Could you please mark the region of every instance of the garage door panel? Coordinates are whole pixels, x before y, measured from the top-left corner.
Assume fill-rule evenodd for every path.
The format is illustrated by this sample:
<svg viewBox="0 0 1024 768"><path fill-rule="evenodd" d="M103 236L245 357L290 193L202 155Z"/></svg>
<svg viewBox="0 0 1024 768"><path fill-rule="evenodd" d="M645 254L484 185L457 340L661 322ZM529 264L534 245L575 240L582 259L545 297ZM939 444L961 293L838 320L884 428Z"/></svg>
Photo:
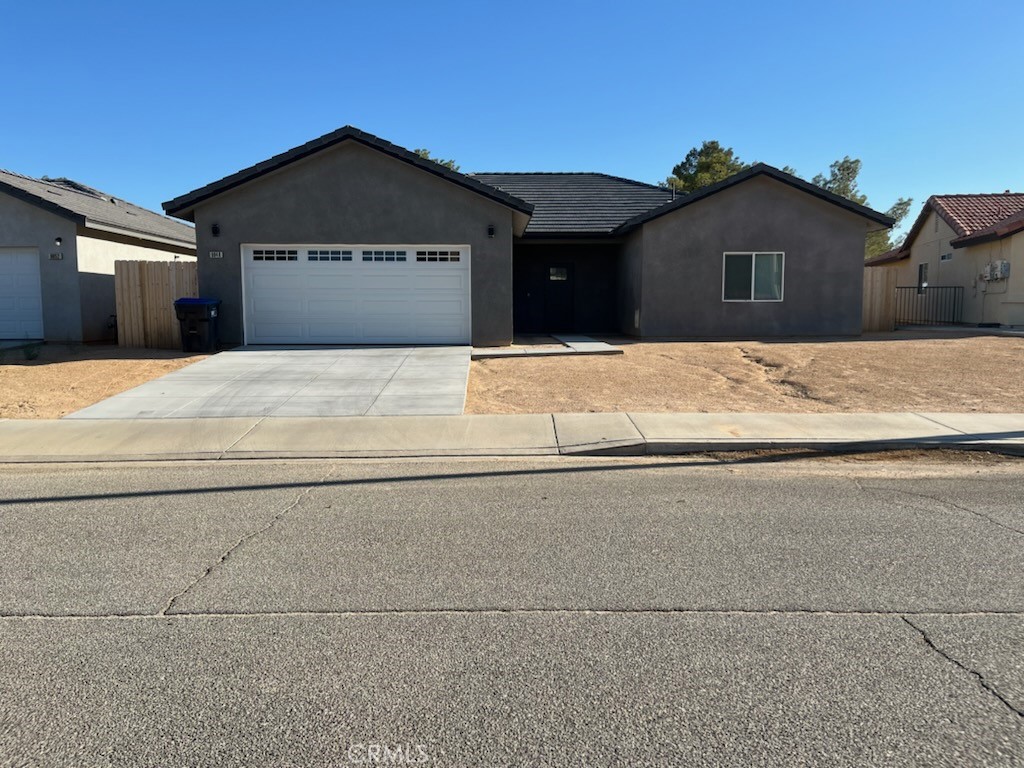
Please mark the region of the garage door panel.
<svg viewBox="0 0 1024 768"><path fill-rule="evenodd" d="M0 248L0 339L43 339L41 284L38 252L34 249L22 248Z"/></svg>
<svg viewBox="0 0 1024 768"><path fill-rule="evenodd" d="M355 298L347 299L320 299L310 298L307 302L307 306L308 314L312 316L345 316L358 317L358 303Z"/></svg>
<svg viewBox="0 0 1024 768"><path fill-rule="evenodd" d="M304 281L304 275L283 271L274 271L274 262L266 265L260 265L266 267L267 272L254 272L250 275L252 289L256 291L267 291L275 294L284 289L301 289Z"/></svg>
<svg viewBox="0 0 1024 768"><path fill-rule="evenodd" d="M327 271L319 271L314 269L304 275L304 279L308 287L312 289L329 290L343 290L350 289L357 284L360 273L351 269L334 269Z"/></svg>
<svg viewBox="0 0 1024 768"><path fill-rule="evenodd" d="M252 245L243 247L246 340L250 343L470 343L470 254L467 246ZM300 259L292 261L253 259L253 253L277 251L298 252ZM352 260L325 260L322 255L354 253ZM425 263L411 256L418 250L434 261ZM383 257L364 262L362 254L379 254Z"/></svg>
<svg viewBox="0 0 1024 768"><path fill-rule="evenodd" d="M416 275L416 284L431 291L448 291L461 292L465 290L466 286L466 281L463 275L457 273L453 274L440 274Z"/></svg>
<svg viewBox="0 0 1024 768"><path fill-rule="evenodd" d="M392 275L367 275L362 277L359 284L361 289L372 291L401 291L410 290L413 286L410 276L402 274L394 274Z"/></svg>
<svg viewBox="0 0 1024 768"><path fill-rule="evenodd" d="M363 314L369 319L377 319L389 316L407 316L411 315L412 296L409 300L392 300L380 298L375 298L371 296L363 299L361 303Z"/></svg>
<svg viewBox="0 0 1024 768"><path fill-rule="evenodd" d="M251 300L254 311L261 318L277 317L294 318L303 311L303 301L299 298L293 298L286 295L276 296L269 293L255 295Z"/></svg>
<svg viewBox="0 0 1024 768"><path fill-rule="evenodd" d="M333 343L336 338L350 338L359 334L359 321L354 319L350 321L312 322L308 323L308 334L311 342Z"/></svg>
<svg viewBox="0 0 1024 768"><path fill-rule="evenodd" d="M282 342L301 335L303 331L303 323L299 322L294 322L290 323L284 322L259 322L254 325L253 331L258 338L271 342Z"/></svg>

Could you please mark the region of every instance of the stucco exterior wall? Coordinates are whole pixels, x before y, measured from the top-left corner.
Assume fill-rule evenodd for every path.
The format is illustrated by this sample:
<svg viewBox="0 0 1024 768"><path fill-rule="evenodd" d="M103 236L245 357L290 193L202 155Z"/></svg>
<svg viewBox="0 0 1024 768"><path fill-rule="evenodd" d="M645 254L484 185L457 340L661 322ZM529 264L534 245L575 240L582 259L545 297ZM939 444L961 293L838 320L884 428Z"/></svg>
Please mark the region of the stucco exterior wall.
<svg viewBox="0 0 1024 768"><path fill-rule="evenodd" d="M120 260L163 261L178 259L184 261L195 261L194 251L188 248L153 244L131 238L80 227L77 242L79 281L81 296L82 341L111 341L115 336L110 320L116 311L114 280L114 262Z"/></svg>
<svg viewBox="0 0 1024 768"><path fill-rule="evenodd" d="M622 333L633 336L639 336L641 331L642 315L642 288L644 228L639 228L630 234L623 245L619 265L619 326Z"/></svg>
<svg viewBox="0 0 1024 768"><path fill-rule="evenodd" d="M861 331L864 248L868 224L864 218L772 179L757 177L644 224L641 333L645 337L752 337L838 335L858 335ZM782 251L785 253L783 302L726 302L722 301L723 253L730 251Z"/></svg>
<svg viewBox="0 0 1024 768"><path fill-rule="evenodd" d="M512 335L512 260L513 214L510 208L350 140L201 203L195 210L200 293L221 299L220 331L222 344L242 343L242 296L241 245L245 243L402 244L429 244L470 245L471 253L472 342L478 346L511 344ZM210 259L209 251L223 251L223 259ZM212 224L219 224L220 236L211 235ZM488 225L496 227L493 239L487 236Z"/></svg>
<svg viewBox="0 0 1024 768"><path fill-rule="evenodd" d="M76 240L77 226L75 222L4 194L0 194L0 247L33 248L39 255L44 337L50 341L82 341L82 334ZM60 253L64 256L59 260L50 259L50 253ZM63 239L60 248L55 245L56 237Z"/></svg>
<svg viewBox="0 0 1024 768"><path fill-rule="evenodd" d="M913 286L917 284L918 265L928 263L929 286L962 286L964 290L963 322L971 324L994 323L1009 325L1024 325L1024 233L992 242L955 249L949 242L958 236L941 217L932 210L912 244L909 257L897 263L899 286ZM1010 278L1004 281L983 281L980 276L987 263L1004 259L1011 263ZM942 261L942 254L949 254L951 258Z"/></svg>

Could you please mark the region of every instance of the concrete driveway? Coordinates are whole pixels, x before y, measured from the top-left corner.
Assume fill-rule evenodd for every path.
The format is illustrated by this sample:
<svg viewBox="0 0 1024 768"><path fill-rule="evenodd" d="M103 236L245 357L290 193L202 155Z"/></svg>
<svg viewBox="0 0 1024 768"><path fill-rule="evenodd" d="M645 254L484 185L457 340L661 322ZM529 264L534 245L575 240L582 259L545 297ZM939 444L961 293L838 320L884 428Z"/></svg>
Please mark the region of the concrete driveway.
<svg viewBox="0 0 1024 768"><path fill-rule="evenodd" d="M226 351L64 417L82 419L122 419L251 417L255 416L292 417L387 415L447 415L463 413L470 360L470 347L245 347Z"/></svg>

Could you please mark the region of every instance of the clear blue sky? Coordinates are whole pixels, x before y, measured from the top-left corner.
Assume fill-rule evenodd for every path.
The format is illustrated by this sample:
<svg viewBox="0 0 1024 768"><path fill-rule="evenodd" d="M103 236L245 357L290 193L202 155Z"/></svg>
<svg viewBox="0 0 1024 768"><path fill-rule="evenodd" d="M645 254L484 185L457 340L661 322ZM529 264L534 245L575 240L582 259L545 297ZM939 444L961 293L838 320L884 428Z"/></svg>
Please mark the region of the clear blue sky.
<svg viewBox="0 0 1024 768"><path fill-rule="evenodd" d="M304 2L66 2L0 0L5 30L0 166L30 175L68 176L150 207L348 123L409 148L422 147L458 161L464 170L596 170L652 182L661 181L692 146L711 138L733 147L743 160L793 166L807 179L847 153L864 161L860 185L874 207L885 210L899 195L915 198L914 213L930 193L1024 190L1024 102L1017 91L1024 74L1024 3L1019 2L640 2Z"/></svg>

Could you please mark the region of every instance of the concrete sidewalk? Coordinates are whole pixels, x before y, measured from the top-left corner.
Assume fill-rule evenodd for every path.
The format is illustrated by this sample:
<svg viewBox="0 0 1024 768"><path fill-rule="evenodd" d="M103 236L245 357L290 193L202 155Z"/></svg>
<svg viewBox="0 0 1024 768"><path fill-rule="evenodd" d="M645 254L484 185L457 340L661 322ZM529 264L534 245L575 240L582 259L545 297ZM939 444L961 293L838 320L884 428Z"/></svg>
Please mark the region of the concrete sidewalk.
<svg viewBox="0 0 1024 768"><path fill-rule="evenodd" d="M604 413L596 414L476 415L458 416L176 419L172 420L0 420L0 462L272 458L597 455L665 455L709 451L803 448L823 450L870 450L921 447L949 447L1024 452L1024 414L918 414L914 413L838 414L648 414Z"/></svg>

